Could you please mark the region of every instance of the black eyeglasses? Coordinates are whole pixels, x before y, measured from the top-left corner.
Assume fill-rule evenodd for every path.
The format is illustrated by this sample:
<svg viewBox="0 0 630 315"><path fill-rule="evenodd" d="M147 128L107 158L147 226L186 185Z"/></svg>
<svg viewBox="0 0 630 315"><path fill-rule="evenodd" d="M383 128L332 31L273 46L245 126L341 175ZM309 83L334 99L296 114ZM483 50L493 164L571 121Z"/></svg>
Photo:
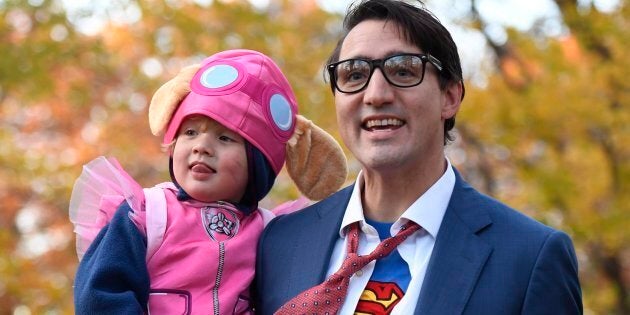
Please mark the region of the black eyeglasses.
<svg viewBox="0 0 630 315"><path fill-rule="evenodd" d="M440 61L429 54L412 54L407 53L394 55L381 59L368 60L359 58L343 60L327 65L327 69L336 89L343 93L355 93L364 89L368 84L375 68L380 68L386 80L392 85L398 87L410 87L418 85L422 82L425 72L425 64L428 62L434 65L438 71L442 71L442 65Z"/></svg>

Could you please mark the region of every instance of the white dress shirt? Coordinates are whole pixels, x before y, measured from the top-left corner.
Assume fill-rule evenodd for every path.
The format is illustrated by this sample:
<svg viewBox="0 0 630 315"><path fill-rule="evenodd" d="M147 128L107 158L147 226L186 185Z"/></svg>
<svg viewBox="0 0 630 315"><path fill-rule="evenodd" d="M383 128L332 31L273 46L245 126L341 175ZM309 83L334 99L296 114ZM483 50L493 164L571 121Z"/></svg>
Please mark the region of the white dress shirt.
<svg viewBox="0 0 630 315"><path fill-rule="evenodd" d="M397 249L402 259L406 261L410 269L411 280L404 296L392 311L391 315L406 315L414 312L426 272L428 264L443 217L451 197L455 181L455 174L447 157L447 167L445 173L421 196L410 206L392 226L390 232L393 236L400 230L400 227L410 220L415 222L423 228L414 233L398 246ZM381 241L375 228L366 223L363 213L361 193L364 182L362 173L359 173L343 219L339 233L340 237L336 242L327 272L328 277L339 269L346 255L346 237L344 228L355 222L360 222L361 232L359 238L358 255L366 255L373 251ZM360 297L370 278L376 262L372 261L361 270L351 277L346 299L339 313L343 315L354 313Z"/></svg>

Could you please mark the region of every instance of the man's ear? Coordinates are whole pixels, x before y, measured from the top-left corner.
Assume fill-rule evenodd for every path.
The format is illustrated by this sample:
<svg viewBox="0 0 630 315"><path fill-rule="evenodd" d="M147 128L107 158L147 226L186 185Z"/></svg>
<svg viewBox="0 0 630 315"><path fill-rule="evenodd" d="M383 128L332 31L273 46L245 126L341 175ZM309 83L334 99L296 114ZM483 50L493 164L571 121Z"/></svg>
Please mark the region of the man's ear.
<svg viewBox="0 0 630 315"><path fill-rule="evenodd" d="M444 92L444 103L442 109L442 119L446 120L455 116L459 109L462 101L463 92L463 84L460 80L455 83L449 84L446 88Z"/></svg>

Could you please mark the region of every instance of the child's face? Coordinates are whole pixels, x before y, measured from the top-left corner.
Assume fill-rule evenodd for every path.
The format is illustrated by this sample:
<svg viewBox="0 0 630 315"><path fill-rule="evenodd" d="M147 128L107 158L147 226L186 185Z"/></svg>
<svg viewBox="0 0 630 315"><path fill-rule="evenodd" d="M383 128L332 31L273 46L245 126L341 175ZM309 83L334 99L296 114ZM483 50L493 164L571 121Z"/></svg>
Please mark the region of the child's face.
<svg viewBox="0 0 630 315"><path fill-rule="evenodd" d="M184 119L178 132L173 152L173 170L176 181L194 199L206 202L222 201L238 202L243 196L248 181L247 168L247 159L245 149L245 141L241 136L206 116L194 115Z"/></svg>

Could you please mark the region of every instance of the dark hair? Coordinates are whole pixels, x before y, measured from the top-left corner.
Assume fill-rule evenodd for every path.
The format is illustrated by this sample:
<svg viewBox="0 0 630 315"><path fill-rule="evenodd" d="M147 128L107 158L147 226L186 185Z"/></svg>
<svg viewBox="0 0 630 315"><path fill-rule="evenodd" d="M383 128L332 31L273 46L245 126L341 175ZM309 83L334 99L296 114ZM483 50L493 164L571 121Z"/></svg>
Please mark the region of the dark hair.
<svg viewBox="0 0 630 315"><path fill-rule="evenodd" d="M339 61L341 47L348 33L358 24L367 20L379 20L395 23L407 41L419 47L424 53L428 53L441 61L443 69L439 74L439 86L443 90L450 85L461 81L463 89L463 80L461 64L456 45L449 32L430 11L425 8L422 2L418 0L419 6L415 6L401 0L363 0L350 6L343 22L343 34L332 53L328 59L328 64ZM448 132L455 126L455 115L445 121L444 130L445 143L453 140L453 136ZM334 83L330 81L331 89L335 92ZM462 90L462 100L465 94Z"/></svg>

